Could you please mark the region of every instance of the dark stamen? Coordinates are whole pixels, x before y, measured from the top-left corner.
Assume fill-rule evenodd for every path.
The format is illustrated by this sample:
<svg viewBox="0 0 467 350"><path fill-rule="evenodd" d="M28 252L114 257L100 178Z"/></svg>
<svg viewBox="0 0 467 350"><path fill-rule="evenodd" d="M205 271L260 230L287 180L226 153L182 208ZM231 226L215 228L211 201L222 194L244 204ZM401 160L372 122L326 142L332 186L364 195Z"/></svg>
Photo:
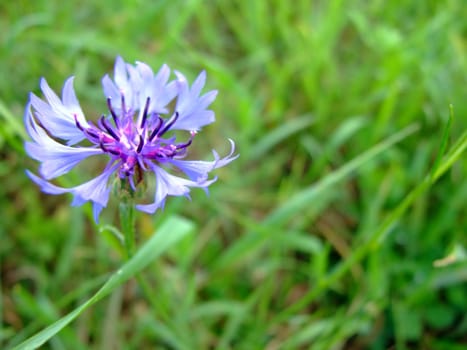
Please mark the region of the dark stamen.
<svg viewBox="0 0 467 350"><path fill-rule="evenodd" d="M112 126L108 125L104 115L103 114L99 120L99 123L116 141L120 141L120 139L119 137L114 131L111 127Z"/></svg>
<svg viewBox="0 0 467 350"><path fill-rule="evenodd" d="M188 141L184 143L180 144L177 144L176 146L177 150L185 149L186 148L191 145L194 138L193 134Z"/></svg>
<svg viewBox="0 0 467 350"><path fill-rule="evenodd" d="M121 103L122 115L122 119L124 118L126 113L126 109L125 98L123 93L122 91L121 98Z"/></svg>
<svg viewBox="0 0 467 350"><path fill-rule="evenodd" d="M146 102L144 109L143 115L140 128L144 128L144 124L145 125L148 113L148 110L150 102L150 97L147 97Z"/></svg>
<svg viewBox="0 0 467 350"><path fill-rule="evenodd" d="M174 112L176 113L169 119L164 127L158 134L158 136L161 136L171 128L177 120L179 116L179 114L178 112Z"/></svg>
<svg viewBox="0 0 467 350"><path fill-rule="evenodd" d="M120 154L120 152L116 150L110 149L105 147L103 143L101 142L99 145L104 152L107 152L112 154L115 155L119 156Z"/></svg>
<svg viewBox="0 0 467 350"><path fill-rule="evenodd" d="M163 121L162 119L159 115L157 120L158 124L157 125L154 129L150 135L148 139L149 142L151 142L158 133L160 129L161 125L162 127Z"/></svg>
<svg viewBox="0 0 467 350"><path fill-rule="evenodd" d="M111 97L107 98L107 105L110 112L114 121L115 125L117 128L119 127L118 118L112 106L111 101Z"/></svg>
<svg viewBox="0 0 467 350"><path fill-rule="evenodd" d="M98 134L94 131L91 129L87 129L83 131L85 132L85 133L91 137L97 139L98 141L99 137L99 134Z"/></svg>
<svg viewBox="0 0 467 350"><path fill-rule="evenodd" d="M136 152L139 153L140 153L142 149L144 144L144 140L142 136L140 134L139 137L140 138L138 146Z"/></svg>
<svg viewBox="0 0 467 350"><path fill-rule="evenodd" d="M72 115L74 116L76 126L82 131L84 132L84 128L82 127L78 121L77 116L76 114Z"/></svg>
<svg viewBox="0 0 467 350"><path fill-rule="evenodd" d="M99 134L90 127L85 129L79 122L76 114L72 115L74 116L76 126L86 135L97 140L99 140Z"/></svg>

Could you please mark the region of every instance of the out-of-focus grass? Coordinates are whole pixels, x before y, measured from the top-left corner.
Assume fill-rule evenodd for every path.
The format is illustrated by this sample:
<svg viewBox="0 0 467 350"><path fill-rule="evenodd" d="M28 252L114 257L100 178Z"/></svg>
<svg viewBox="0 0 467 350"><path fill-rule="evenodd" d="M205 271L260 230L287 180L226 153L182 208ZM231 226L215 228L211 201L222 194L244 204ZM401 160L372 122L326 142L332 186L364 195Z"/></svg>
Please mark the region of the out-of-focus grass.
<svg viewBox="0 0 467 350"><path fill-rule="evenodd" d="M198 231L145 271L152 281L160 312L155 314L132 282L86 312L48 343L51 349L125 348L196 349L312 349L461 348L467 331L466 246L467 163L464 156L427 191L418 196L381 242L356 257L390 214L429 173L439 152L451 104L455 107L449 145L459 139L466 128L467 8L463 1L279 1L71 1L41 0L4 2L0 6L0 195L2 347L14 346L91 296L121 260L90 220L89 207L70 209L69 198L42 195L23 173L36 165L24 156L22 117L29 90L38 93L38 80L43 75L57 92L68 75L76 75L76 91L88 116L99 115L104 107L99 78L111 71L115 55L120 54L128 61L142 60L157 69L163 62L193 77L203 68L208 72L207 88L220 90L214 106L218 122L205 128L194 146L198 156L209 156L210 147L227 149L226 137L235 138L241 158L218 172L219 178L207 198L202 191L193 194L193 201L170 198L164 212L140 217L138 227L144 239L167 217L176 213L193 221ZM331 180L353 160L406 127L416 124L419 130L371 161L367 160L317 195L308 196L313 187ZM114 223L115 213L110 209L103 214L102 222Z"/></svg>

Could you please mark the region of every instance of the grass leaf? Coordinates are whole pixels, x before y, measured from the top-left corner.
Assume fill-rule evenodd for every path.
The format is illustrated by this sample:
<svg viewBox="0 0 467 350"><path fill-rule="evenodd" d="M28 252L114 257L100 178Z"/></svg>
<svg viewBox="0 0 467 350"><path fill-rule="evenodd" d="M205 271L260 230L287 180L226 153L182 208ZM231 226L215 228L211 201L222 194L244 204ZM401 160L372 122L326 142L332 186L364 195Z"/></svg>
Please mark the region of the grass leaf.
<svg viewBox="0 0 467 350"><path fill-rule="evenodd" d="M100 300L108 295L116 288L134 276L155 259L165 252L182 238L192 231L192 225L187 221L179 218L169 217L162 225L138 251L135 255L110 277L108 281L87 301L77 308L68 314L35 335L25 341L14 348L16 350L23 350L36 349L50 339L59 332L88 308Z"/></svg>

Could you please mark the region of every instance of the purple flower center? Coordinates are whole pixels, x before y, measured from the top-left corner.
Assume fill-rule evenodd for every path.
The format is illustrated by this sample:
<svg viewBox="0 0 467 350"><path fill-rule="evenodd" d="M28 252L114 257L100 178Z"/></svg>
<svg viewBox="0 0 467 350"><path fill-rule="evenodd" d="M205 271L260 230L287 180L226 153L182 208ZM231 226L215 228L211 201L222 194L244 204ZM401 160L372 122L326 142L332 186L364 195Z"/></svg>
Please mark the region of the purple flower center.
<svg viewBox="0 0 467 350"><path fill-rule="evenodd" d="M162 164L169 159L185 157L187 147L191 144L196 132L191 130L189 140L184 143L175 143L175 136L168 139L163 137L177 121L179 114L176 110L168 120L163 119L158 113L149 112L150 100L148 96L139 124L134 119L135 112L126 106L125 98L122 92L121 98L120 115L117 114L110 98L106 100L113 124L106 115L102 115L98 121L97 126L90 122L88 127L83 127L79 122L75 114L75 124L85 135L88 140L100 148L116 161L120 162L119 173L120 178L128 178L135 189L133 177L137 175L136 184L142 180L141 170L147 170L148 166L147 161L156 161Z"/></svg>

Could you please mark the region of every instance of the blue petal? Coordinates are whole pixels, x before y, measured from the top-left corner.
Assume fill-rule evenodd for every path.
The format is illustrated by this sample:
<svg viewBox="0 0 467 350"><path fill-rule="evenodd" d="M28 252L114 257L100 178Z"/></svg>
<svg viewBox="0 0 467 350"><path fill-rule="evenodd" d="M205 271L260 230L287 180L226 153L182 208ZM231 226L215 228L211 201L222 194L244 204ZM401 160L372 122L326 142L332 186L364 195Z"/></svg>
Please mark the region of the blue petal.
<svg viewBox="0 0 467 350"><path fill-rule="evenodd" d="M170 75L170 68L164 64L155 76L149 66L141 62L137 62L136 69L141 79L141 86L139 94L139 103L142 111L148 97L150 98L150 104L148 110L149 114L155 113L162 114L168 113L167 105L173 100L177 93L177 87L175 82L167 83ZM142 113L139 114L138 125L140 122L142 117Z"/></svg>
<svg viewBox="0 0 467 350"><path fill-rule="evenodd" d="M231 150L229 154L224 158L220 158L216 151L213 150L214 161L191 161L175 159L170 160L169 162L174 165L181 169L190 179L194 181L201 182L205 181L208 177L209 172L213 170L224 166L236 159L239 155L232 156L235 150L235 145L233 140L229 139L231 146Z"/></svg>
<svg viewBox="0 0 467 350"><path fill-rule="evenodd" d="M88 157L93 155L102 154L102 150L95 148L81 148L65 146L52 139L36 122L29 114L25 121L26 129L34 142L25 142L25 148L28 155L33 158L41 162L40 171L42 176L47 179L51 179L66 173L83 160Z"/></svg>
<svg viewBox="0 0 467 350"><path fill-rule="evenodd" d="M93 204L94 217L97 223L98 216L103 207L107 205L110 189L107 185L109 178L120 164L117 163L112 166L107 168L101 175L87 182L75 187L69 188L65 188L54 185L47 181L35 175L27 170L26 172L29 177L40 187L43 192L56 195L66 193L72 193L74 197L72 203L73 206L79 206L90 200Z"/></svg>
<svg viewBox="0 0 467 350"><path fill-rule="evenodd" d="M112 106L115 108L120 108L120 96L118 88L108 75L105 75L102 79L102 85L105 97L107 98L111 98L112 100Z"/></svg>
<svg viewBox="0 0 467 350"><path fill-rule="evenodd" d="M30 171L26 170L26 172L29 178L39 186L44 193L52 194L56 195L71 192L71 189L64 188L56 186L30 172Z"/></svg>
<svg viewBox="0 0 467 350"><path fill-rule="evenodd" d="M154 75L152 70L150 66L142 62L137 61L136 64L136 68L140 75L143 81L149 81L153 79Z"/></svg>
<svg viewBox="0 0 467 350"><path fill-rule="evenodd" d="M93 216L96 223L100 222L99 221L99 217L100 213L104 207L104 206L101 205L95 202L93 204Z"/></svg>
<svg viewBox="0 0 467 350"><path fill-rule="evenodd" d="M158 209L164 207L166 196L184 196L189 198L190 187L199 187L203 188L208 186L216 180L211 180L200 183L181 178L168 173L163 169L151 163L151 168L154 172L156 176L156 184L155 199L152 204L142 205L137 205L136 208L141 211L148 213L153 213Z"/></svg>
<svg viewBox="0 0 467 350"><path fill-rule="evenodd" d="M88 201L99 204L100 206L105 207L107 204L110 191L110 187L107 186L108 179L119 165L118 163L111 167L110 167L97 177L87 182L75 187L71 189L74 196L72 204L74 206L79 206Z"/></svg>
<svg viewBox="0 0 467 350"><path fill-rule="evenodd" d="M77 128L76 124L75 117L84 128L88 126L75 95L73 89L73 76L65 82L63 90L63 103L49 86L44 78L41 79L40 85L47 102L43 101L32 93L30 95L30 101L27 106L26 113L34 115L47 130L50 134L60 139L67 140L69 145L78 143L85 138L84 134ZM31 109L32 105L33 111Z"/></svg>
<svg viewBox="0 0 467 350"><path fill-rule="evenodd" d="M118 56L115 63L114 72L114 77L113 82L108 75L105 75L102 80L102 84L104 92L106 98L111 98L113 108L118 115L122 113L121 97L123 93L124 98L125 96L126 114L128 111L135 112L140 109L139 108L137 97L140 87L134 77L135 74L133 69L119 56Z"/></svg>
<svg viewBox="0 0 467 350"><path fill-rule="evenodd" d="M206 74L203 70L197 78L190 89L186 79L181 73L175 72L178 79L177 81L179 92L175 109L179 114L179 118L172 129L189 130L198 130L202 127L215 121L215 117L213 112L206 109L214 100L217 94L217 91L213 90L200 97L199 95L205 83Z"/></svg>
<svg viewBox="0 0 467 350"><path fill-rule="evenodd" d="M50 87L47 82L46 79L42 78L40 82L40 86L43 93L52 109L58 111L63 111L63 105L58 97L55 93Z"/></svg>
<svg viewBox="0 0 467 350"><path fill-rule="evenodd" d="M123 59L119 56L118 55L115 62L114 71L114 78L116 85L120 87L121 88L127 88L128 82L127 72L126 69L126 65Z"/></svg>
<svg viewBox="0 0 467 350"><path fill-rule="evenodd" d="M72 76L66 80L64 86L62 90L62 98L63 104L66 109L67 115L71 115L72 123L76 126L75 116L81 126L85 128L89 126L83 112L82 111L77 98L73 87L74 77Z"/></svg>
<svg viewBox="0 0 467 350"><path fill-rule="evenodd" d="M29 156L41 162L40 169L40 173L44 178L49 180L55 178L68 172L83 160L91 156L104 153L100 149L86 148L76 148L64 146L60 144L53 148L45 148L41 145L30 142L25 143L25 149Z"/></svg>

